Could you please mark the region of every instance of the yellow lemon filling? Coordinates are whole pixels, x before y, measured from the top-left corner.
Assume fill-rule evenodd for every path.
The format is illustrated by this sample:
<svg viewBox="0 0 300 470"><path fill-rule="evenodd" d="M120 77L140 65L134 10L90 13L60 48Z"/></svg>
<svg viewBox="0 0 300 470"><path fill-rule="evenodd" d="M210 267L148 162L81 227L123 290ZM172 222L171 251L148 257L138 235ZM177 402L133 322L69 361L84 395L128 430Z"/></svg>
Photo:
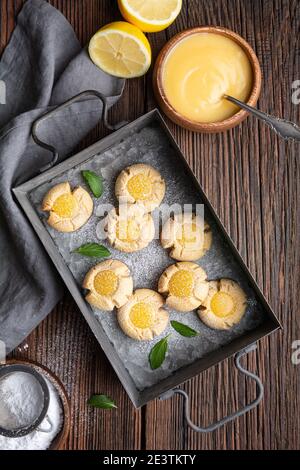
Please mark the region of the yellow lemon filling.
<svg viewBox="0 0 300 470"><path fill-rule="evenodd" d="M192 224L184 224L181 229L179 233L179 236L178 240L181 245L192 244L196 243L196 242L199 238L200 233L199 229L195 223L190 223Z"/></svg>
<svg viewBox="0 0 300 470"><path fill-rule="evenodd" d="M134 326L142 329L149 328L153 325L154 321L153 314L153 310L150 305L144 302L139 302L132 307L130 311L130 319Z"/></svg>
<svg viewBox="0 0 300 470"><path fill-rule="evenodd" d="M144 200L148 199L151 195L152 191L152 186L150 178L143 174L139 174L135 176L134 176L128 181L127 186L128 191L132 197L136 200Z"/></svg>
<svg viewBox="0 0 300 470"><path fill-rule="evenodd" d="M77 205L77 203L75 199L72 194L63 194L56 199L52 207L52 211L54 212L59 216L63 218L69 218L72 216Z"/></svg>
<svg viewBox="0 0 300 470"><path fill-rule="evenodd" d="M140 229L139 225L135 220L131 219L127 220L120 220L117 225L116 232L116 236L118 239L128 243L132 242L136 240L140 237Z"/></svg>
<svg viewBox="0 0 300 470"><path fill-rule="evenodd" d="M180 270L174 274L171 278L169 282L169 293L177 297L188 297L192 295L194 284L194 277L193 273L186 270Z"/></svg>
<svg viewBox="0 0 300 470"><path fill-rule="evenodd" d="M206 123L218 122L228 118L235 114L239 110L236 106L223 99L224 94L231 95L242 101L247 101L251 91L253 80L253 74L251 64L245 51L233 40L221 34L199 32L187 36L179 41L172 47L163 62L163 86L164 94L171 105L178 113L192 121Z"/></svg>
<svg viewBox="0 0 300 470"><path fill-rule="evenodd" d="M212 311L216 316L220 317L224 317L233 314L235 309L235 304L232 298L228 293L222 292L218 292L212 297L210 305Z"/></svg>
<svg viewBox="0 0 300 470"><path fill-rule="evenodd" d="M118 277L114 272L109 270L105 270L98 273L95 277L94 281L94 285L96 292L100 295L106 296L110 296L114 294L116 292L118 285Z"/></svg>

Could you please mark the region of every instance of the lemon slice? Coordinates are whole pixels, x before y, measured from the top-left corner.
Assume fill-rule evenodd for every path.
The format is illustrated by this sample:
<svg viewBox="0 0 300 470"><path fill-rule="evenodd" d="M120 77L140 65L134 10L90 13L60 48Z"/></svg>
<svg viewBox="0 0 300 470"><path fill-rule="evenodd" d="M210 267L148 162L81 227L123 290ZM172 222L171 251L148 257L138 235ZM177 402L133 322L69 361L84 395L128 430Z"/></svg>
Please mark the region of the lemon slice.
<svg viewBox="0 0 300 470"><path fill-rule="evenodd" d="M131 78L140 76L145 74L149 68L151 63L151 47L145 35L135 26L126 22L113 22L100 29L91 39L89 45L89 54L91 59L96 65L109 74L123 78Z"/></svg>
<svg viewBox="0 0 300 470"><path fill-rule="evenodd" d="M135 25L145 32L155 32L160 31L168 27L176 18L180 12L182 5L182 0L118 0L118 4L122 15L126 20Z"/></svg>

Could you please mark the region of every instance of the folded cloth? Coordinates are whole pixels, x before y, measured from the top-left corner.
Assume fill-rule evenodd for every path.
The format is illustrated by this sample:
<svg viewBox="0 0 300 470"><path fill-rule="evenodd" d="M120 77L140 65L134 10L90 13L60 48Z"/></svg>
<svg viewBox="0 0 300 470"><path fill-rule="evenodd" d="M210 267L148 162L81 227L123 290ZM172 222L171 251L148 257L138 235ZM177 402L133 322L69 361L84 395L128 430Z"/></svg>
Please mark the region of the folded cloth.
<svg viewBox="0 0 300 470"><path fill-rule="evenodd" d="M37 174L41 168L51 160L52 154L37 146L31 138L31 127L34 120L56 105L85 90L94 89L106 95L111 106L121 96L125 81L105 74L89 60L86 50L82 50L73 30L63 15L43 0L27 0L18 17L18 23L0 61L0 80L2 93L6 86L6 104L1 104L5 100L0 99L0 259L1 263L0 276L0 341L5 342L7 354L24 340L29 333L42 321L53 308L61 297L63 289L57 273L35 233L14 198L11 189ZM57 117L41 127L41 138L48 143L55 143L60 155L60 160L64 159L86 134L96 125L100 118L102 105L98 100L90 99L75 103L67 109L60 111Z"/></svg>

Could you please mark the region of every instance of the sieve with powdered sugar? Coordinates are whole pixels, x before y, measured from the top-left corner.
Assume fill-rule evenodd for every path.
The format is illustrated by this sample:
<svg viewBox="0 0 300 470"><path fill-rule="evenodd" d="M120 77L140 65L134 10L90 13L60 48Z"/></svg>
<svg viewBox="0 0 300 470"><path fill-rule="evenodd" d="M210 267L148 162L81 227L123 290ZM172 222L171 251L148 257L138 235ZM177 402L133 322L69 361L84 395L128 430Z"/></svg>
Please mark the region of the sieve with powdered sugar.
<svg viewBox="0 0 300 470"><path fill-rule="evenodd" d="M47 416L50 399L50 394L48 384L42 375L35 368L22 364L14 364L0 366L0 435L10 438L19 438L27 435L37 430L43 433L51 433L53 425L48 415Z"/></svg>

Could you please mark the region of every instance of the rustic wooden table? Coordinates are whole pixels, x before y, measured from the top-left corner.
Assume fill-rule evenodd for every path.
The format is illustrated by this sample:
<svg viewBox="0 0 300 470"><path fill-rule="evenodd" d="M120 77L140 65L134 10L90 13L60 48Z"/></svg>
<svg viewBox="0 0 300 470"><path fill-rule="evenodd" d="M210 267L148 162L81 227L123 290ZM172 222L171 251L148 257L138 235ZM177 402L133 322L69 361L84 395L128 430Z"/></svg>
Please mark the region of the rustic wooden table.
<svg viewBox="0 0 300 470"><path fill-rule="evenodd" d="M67 445L68 449L300 449L300 366L291 364L292 342L300 338L299 312L300 220L300 186L299 145L281 141L267 128L250 117L243 125L222 135L198 135L181 129L167 121L185 155L257 281L282 323L284 330L260 342L258 351L247 358L248 367L259 374L265 385L265 395L262 404L255 410L215 433L200 435L188 429L184 423L182 401L176 398L163 403L156 401L139 410L134 409L104 354L68 292L56 308L13 354L18 357L34 359L51 368L66 385L72 403L72 427ZM166 31L149 36L155 56L166 41L178 31L198 25L221 25L236 31L248 40L258 54L263 74L263 84L259 104L261 109L300 122L300 106L292 103L292 82L300 79L299 40L300 2L295 0L183 0L184 5L180 16L174 24ZM205 424L233 410L254 396L254 388L238 376L230 359L193 379L183 386L192 396L193 419ZM109 0L50 0L70 20L83 46L100 26L119 18L116 2ZM132 120L155 106L152 92L151 72L144 78L128 81L123 97L113 111L111 118ZM5 47L15 24L15 17L24 0L1 0L0 7L1 22L0 51ZM95 392L113 396L119 406L117 411L94 410L86 405L86 399ZM104 128L100 125L81 146L86 146L105 135Z"/></svg>

